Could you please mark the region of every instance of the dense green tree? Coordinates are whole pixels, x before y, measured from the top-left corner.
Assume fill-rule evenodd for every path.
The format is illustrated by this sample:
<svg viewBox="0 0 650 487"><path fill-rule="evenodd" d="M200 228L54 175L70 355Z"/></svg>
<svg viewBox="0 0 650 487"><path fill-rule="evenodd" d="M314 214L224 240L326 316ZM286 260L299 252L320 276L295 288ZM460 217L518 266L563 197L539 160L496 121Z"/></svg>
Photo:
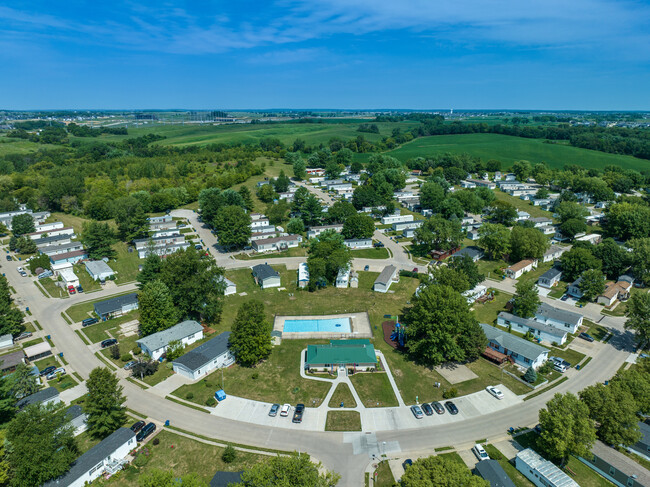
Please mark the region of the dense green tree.
<svg viewBox="0 0 650 487"><path fill-rule="evenodd" d="M560 231L565 238L574 239L578 234L586 232L587 226L584 220L575 218L573 219L569 219L561 223L559 226Z"/></svg>
<svg viewBox="0 0 650 487"><path fill-rule="evenodd" d="M177 475L171 470L166 471L157 469L148 469L138 476L138 487L209 487L207 482L201 479L198 474L193 472L182 477Z"/></svg>
<svg viewBox="0 0 650 487"><path fill-rule="evenodd" d="M268 218L271 225L281 225L288 220L288 215L291 208L289 204L286 199L280 199L277 203L268 205L265 211L265 213Z"/></svg>
<svg viewBox="0 0 650 487"><path fill-rule="evenodd" d="M339 270L345 268L349 267L352 258L349 248L345 246L343 237L332 230L329 230L322 233L316 238L311 240L308 252L307 264L308 264L310 276L310 289L313 290L323 285L334 283Z"/></svg>
<svg viewBox="0 0 650 487"><path fill-rule="evenodd" d="M18 237L16 244L17 251L22 254L32 254L36 253L38 249L35 241L25 235Z"/></svg>
<svg viewBox="0 0 650 487"><path fill-rule="evenodd" d="M313 194L309 194L306 198L304 204L301 209L301 217L304 222L306 226L311 226L320 224L323 216L322 210L322 206L320 202Z"/></svg>
<svg viewBox="0 0 650 487"><path fill-rule="evenodd" d="M263 202L267 203L271 203L273 200L278 198L278 194L276 192L274 188L271 184L265 184L257 189L257 195L259 199Z"/></svg>
<svg viewBox="0 0 650 487"><path fill-rule="evenodd" d="M13 389L13 377L0 377L0 424L5 424L11 420L16 412L16 398ZM3 458L1 454L0 458ZM3 485L1 481L0 485Z"/></svg>
<svg viewBox="0 0 650 487"><path fill-rule="evenodd" d="M578 287L581 291L587 300L593 300L605 290L605 277L601 271L597 269L588 269L581 274L582 279Z"/></svg>
<svg viewBox="0 0 650 487"><path fill-rule="evenodd" d="M159 279L162 266L162 258L153 252L147 255L142 265L142 269L137 276L138 280L138 288L141 290L148 282Z"/></svg>
<svg viewBox="0 0 650 487"><path fill-rule="evenodd" d="M28 405L8 423L6 434L8 458L11 469L11 475L10 486L15 487L32 487L40 485L63 474L70 468L70 464L77 457L77 448L74 440L73 429L67 418L64 403L50 403L45 406L37 405Z"/></svg>
<svg viewBox="0 0 650 487"><path fill-rule="evenodd" d="M646 342L650 339L650 294L646 293L633 293L627 304L626 312L627 320L624 327L634 331L637 339L638 344Z"/></svg>
<svg viewBox="0 0 650 487"><path fill-rule="evenodd" d="M293 455L272 457L265 461L257 463L242 473L241 482L236 484L232 484L231 487L267 487L271 486L294 487L333 487L337 485L340 476L334 472L322 471L322 465L312 463L308 455Z"/></svg>
<svg viewBox="0 0 650 487"><path fill-rule="evenodd" d="M147 237L149 228L146 215L139 200L132 197L123 197L114 201L113 206L113 213L117 224L119 237L124 241L131 241L135 239L143 238Z"/></svg>
<svg viewBox="0 0 650 487"><path fill-rule="evenodd" d="M357 211L353 205L349 202L345 201L336 201L328 208L327 213L327 219L331 224L340 223L344 223L346 219L354 215L357 215Z"/></svg>
<svg viewBox="0 0 650 487"><path fill-rule="evenodd" d="M443 456L429 456L429 457L417 459L413 464L406 469L399 482L399 486L404 487L489 487L490 483L480 477L475 475L463 464L447 458Z"/></svg>
<svg viewBox="0 0 650 487"><path fill-rule="evenodd" d="M628 242L629 247L632 249L631 255L632 266L635 277L644 283L650 283L650 238L639 238L637 239L633 239Z"/></svg>
<svg viewBox="0 0 650 487"><path fill-rule="evenodd" d="M126 399L122 394L123 388L119 383L119 378L106 367L97 367L90 372L86 385L88 391L84 407L87 418L88 431L91 436L102 439L110 435L124 424L126 420L126 416L124 403Z"/></svg>
<svg viewBox="0 0 650 487"><path fill-rule="evenodd" d="M37 268L47 269L51 269L51 262L48 255L44 254L37 254L30 259L28 266L31 271L34 275Z"/></svg>
<svg viewBox="0 0 650 487"><path fill-rule="evenodd" d="M517 209L511 204L505 201L497 200L492 204L490 217L493 223L498 223L502 224L506 226L511 226L514 222L517 217Z"/></svg>
<svg viewBox="0 0 650 487"><path fill-rule="evenodd" d="M436 266L430 271L431 282L440 285L448 286L460 292L462 292L471 289L468 278L462 271L455 270L448 266Z"/></svg>
<svg viewBox="0 0 650 487"><path fill-rule="evenodd" d="M307 188L301 186L295 191L292 204L292 211L300 213L302 209L306 202L307 198L311 193Z"/></svg>
<svg viewBox="0 0 650 487"><path fill-rule="evenodd" d="M287 226L287 231L291 234L300 234L304 233L305 229L305 226L303 221L299 218L291 218L288 223Z"/></svg>
<svg viewBox="0 0 650 487"><path fill-rule="evenodd" d="M648 415L650 411L650 359L640 357L637 361L637 368L624 370L617 373L615 377L611 379L610 384L614 385L626 391L627 395L635 400L636 404L635 411L643 415Z"/></svg>
<svg viewBox="0 0 650 487"><path fill-rule="evenodd" d="M533 168L530 162L525 160L517 161L513 164L513 171L518 181L525 181L532 176L532 172Z"/></svg>
<svg viewBox="0 0 650 487"><path fill-rule="evenodd" d="M645 238L650 237L650 209L647 205L624 202L610 205L605 211L606 218L603 223L603 229L606 235L616 239L627 240L635 238Z"/></svg>
<svg viewBox="0 0 650 487"><path fill-rule="evenodd" d="M420 189L420 203L423 209L430 209L437 212L441 204L445 198L445 190L439 184L432 182L424 182Z"/></svg>
<svg viewBox="0 0 650 487"><path fill-rule="evenodd" d="M251 217L241 206L224 206L219 209L214 220L214 227L217 231L219 244L226 248L242 248L248 244L251 234Z"/></svg>
<svg viewBox="0 0 650 487"><path fill-rule="evenodd" d="M343 169L342 165L335 161L331 161L326 164L325 170L325 174L326 178L330 179L334 179L338 178L341 173Z"/></svg>
<svg viewBox="0 0 650 487"><path fill-rule="evenodd" d="M306 164L302 158L297 158L293 163L293 170L295 179L300 180L301 180L305 179L307 175L306 170Z"/></svg>
<svg viewBox="0 0 650 487"><path fill-rule="evenodd" d="M348 217L345 221L343 226L342 235L347 239L370 238L373 236L375 230L375 226L373 218L367 215L360 214L356 214Z"/></svg>
<svg viewBox="0 0 650 487"><path fill-rule="evenodd" d="M594 247L593 252L594 256L602 261L602 269L608 279L618 279L631 264L631 259L629 254L623 247L619 245L611 238L606 238L598 245Z"/></svg>
<svg viewBox="0 0 650 487"><path fill-rule="evenodd" d="M599 426L596 434L601 440L610 445L631 445L637 442L642 436L638 424L637 405L633 397L623 388L614 383L606 386L600 383L588 387L579 393L580 398L587 406L591 417Z"/></svg>
<svg viewBox="0 0 650 487"><path fill-rule="evenodd" d="M230 189L225 189L221 194L223 201L223 206L238 206L245 209L246 205L243 197L241 193L237 191Z"/></svg>
<svg viewBox="0 0 650 487"><path fill-rule="evenodd" d="M510 246L511 250L510 257L512 262L517 262L523 259L540 259L549 246L548 238L539 230L535 228L526 228L519 226L514 226L510 235Z"/></svg>
<svg viewBox="0 0 650 487"><path fill-rule="evenodd" d="M569 282L578 278L584 271L592 269L600 270L602 265L601 261L594 256L589 249L578 247L573 247L572 249L562 255L560 259L563 273L563 279Z"/></svg>
<svg viewBox="0 0 650 487"><path fill-rule="evenodd" d="M272 351L271 338L272 325L267 319L265 314L264 305L259 301L251 300L241 305L235 318L232 325L232 329L229 341L229 347L235 356L238 363L244 366L251 367L268 357Z"/></svg>
<svg viewBox="0 0 650 487"><path fill-rule="evenodd" d="M138 295L139 307L139 312L140 332L142 336L147 336L154 333L165 330L178 323L179 316L175 306L168 286L158 279L146 283Z"/></svg>
<svg viewBox="0 0 650 487"><path fill-rule="evenodd" d="M251 192L248 187L242 185L239 189L238 193L241 197L244 208L249 212L253 210L254 206Z"/></svg>
<svg viewBox="0 0 650 487"><path fill-rule="evenodd" d="M11 376L11 393L15 399L20 399L35 393L39 390L40 384L37 378L33 375L31 367L21 363L16 368L14 372Z"/></svg>
<svg viewBox="0 0 650 487"><path fill-rule="evenodd" d="M443 218L448 219L459 219L463 217L465 212L461 203L457 199L453 198L446 198L439 206L438 210L439 215Z"/></svg>
<svg viewBox="0 0 650 487"><path fill-rule="evenodd" d="M383 202L375 187L369 184L365 184L357 187L353 192L352 203L357 210L361 210L365 207L377 207L383 205Z"/></svg>
<svg viewBox="0 0 650 487"><path fill-rule="evenodd" d="M467 278L470 288L473 288L479 284L484 280L485 276L480 273L478 266L470 256L465 255L461 257L453 257L448 265L451 269L455 270L463 274Z"/></svg>
<svg viewBox="0 0 650 487"><path fill-rule="evenodd" d="M114 258L116 252L111 246L116 240L114 231L107 223L103 223L92 221L83 224L82 241L88 250L88 254L91 259Z"/></svg>
<svg viewBox="0 0 650 487"><path fill-rule="evenodd" d="M463 189L454 192L449 196L453 199L457 199L465 212L480 214L486 205L485 202L474 189Z"/></svg>
<svg viewBox="0 0 650 487"><path fill-rule="evenodd" d="M12 234L17 237L26 234L30 233L35 231L35 226L33 218L30 214L25 213L23 214L17 215L12 218L11 226Z"/></svg>
<svg viewBox="0 0 650 487"><path fill-rule="evenodd" d="M406 345L410 355L420 363L430 366L435 366L447 361L456 361L473 360L479 357L487 344L487 340L474 315L470 311L465 298L456 290L448 286L436 284L430 284L412 299L412 306L407 309L405 317L406 329L408 339Z"/></svg>
<svg viewBox="0 0 650 487"><path fill-rule="evenodd" d="M530 280L518 281L516 284L516 293L513 299L513 313L523 318L529 318L533 316L541 303L537 287L534 280Z"/></svg>
<svg viewBox="0 0 650 487"><path fill-rule="evenodd" d="M562 201L555 206L554 210L558 217L561 223L571 220L577 219L583 222L585 221L585 217L588 216L589 212L585 207L575 202L566 201Z"/></svg>
<svg viewBox="0 0 650 487"><path fill-rule="evenodd" d="M212 226L215 219L219 209L224 205L224 201L221 190L218 188L206 188L199 193L198 200L202 221Z"/></svg>
<svg viewBox="0 0 650 487"><path fill-rule="evenodd" d="M500 224L484 223L479 229L479 237L478 244L487 252L490 259L500 259L510 252L510 230L506 227Z"/></svg>
<svg viewBox="0 0 650 487"><path fill-rule="evenodd" d="M438 216L433 216L424 222L424 224L415 230L415 239L424 252L428 252L435 250L450 250L459 246L462 241L463 237L460 221L451 221Z"/></svg>
<svg viewBox="0 0 650 487"><path fill-rule="evenodd" d="M289 186L291 182L289 178L285 173L284 170L281 170L277 178L273 180L273 184L274 188L277 193L283 193L288 191Z"/></svg>
<svg viewBox="0 0 650 487"><path fill-rule="evenodd" d="M359 161L353 161L350 166L350 172L354 174L359 174L363 169L363 165L364 164Z"/></svg>
<svg viewBox="0 0 650 487"><path fill-rule="evenodd" d="M527 382L532 384L533 383L537 380L537 373L535 369L531 366L527 370L523 378Z"/></svg>
<svg viewBox="0 0 650 487"><path fill-rule="evenodd" d="M540 453L546 458L565 464L570 455L584 456L589 453L596 438L596 431L593 421L589 416L589 410L585 403L581 402L574 394L570 393L563 394L557 393L539 413L539 422L542 431L537 443Z"/></svg>

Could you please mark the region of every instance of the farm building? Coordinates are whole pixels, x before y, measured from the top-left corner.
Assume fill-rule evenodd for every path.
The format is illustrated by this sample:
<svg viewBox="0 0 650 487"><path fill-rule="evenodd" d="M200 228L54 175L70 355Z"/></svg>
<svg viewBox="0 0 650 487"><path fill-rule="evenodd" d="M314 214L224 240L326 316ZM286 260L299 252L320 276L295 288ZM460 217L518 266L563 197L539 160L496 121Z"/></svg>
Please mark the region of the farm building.
<svg viewBox="0 0 650 487"><path fill-rule="evenodd" d="M182 344L183 348L203 338L203 327L197 322L193 320L188 320L177 324L172 327L136 340L136 342L140 347L143 353L149 355L152 359L157 360L165 353L171 341L178 341Z"/></svg>
<svg viewBox="0 0 650 487"><path fill-rule="evenodd" d="M133 310L138 309L138 293L131 293L102 301L94 304L94 311L103 321L114 317L121 316Z"/></svg>
<svg viewBox="0 0 650 487"><path fill-rule="evenodd" d="M308 345L305 366L309 371L330 371L335 372L339 367L352 368L356 371L365 371L376 368L377 364L377 359L374 347L367 339L356 339L352 340L331 340L329 344L325 345Z"/></svg>
<svg viewBox="0 0 650 487"><path fill-rule="evenodd" d="M113 269L109 267L107 263L102 260L97 261L86 261L85 264L86 270L92 279L96 281L103 281L115 275Z"/></svg>
<svg viewBox="0 0 650 487"><path fill-rule="evenodd" d="M230 332L224 332L219 335L211 339L185 354L172 362L174 372L190 379L195 380L202 376L207 374L213 370L231 365L236 361L228 346Z"/></svg>
<svg viewBox="0 0 650 487"><path fill-rule="evenodd" d="M253 275L258 285L259 285L264 289L281 286L280 274L270 266L267 264L259 264L252 268Z"/></svg>
<svg viewBox="0 0 650 487"><path fill-rule="evenodd" d="M387 293L392 283L399 280L397 268L393 265L387 265L383 270L374 282L373 289L376 292Z"/></svg>

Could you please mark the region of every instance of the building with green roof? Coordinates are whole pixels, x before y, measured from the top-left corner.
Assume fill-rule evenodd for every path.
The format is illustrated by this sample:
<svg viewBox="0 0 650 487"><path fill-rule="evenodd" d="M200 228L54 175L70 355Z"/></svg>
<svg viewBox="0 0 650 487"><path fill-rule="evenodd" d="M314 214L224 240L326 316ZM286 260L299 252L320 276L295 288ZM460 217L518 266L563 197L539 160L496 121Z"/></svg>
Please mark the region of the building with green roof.
<svg viewBox="0 0 650 487"><path fill-rule="evenodd" d="M331 340L329 344L323 345L308 345L305 366L308 371L322 371L335 370L339 367L353 368L356 371L365 371L376 368L377 364L377 359L374 347L367 339L355 339L351 340Z"/></svg>

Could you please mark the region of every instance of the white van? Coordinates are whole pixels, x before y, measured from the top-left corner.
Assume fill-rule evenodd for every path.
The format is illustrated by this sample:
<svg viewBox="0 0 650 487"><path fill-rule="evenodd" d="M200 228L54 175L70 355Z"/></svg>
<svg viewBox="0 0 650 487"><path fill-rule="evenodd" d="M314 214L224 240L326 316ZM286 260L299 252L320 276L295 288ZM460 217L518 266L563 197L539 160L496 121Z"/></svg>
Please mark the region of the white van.
<svg viewBox="0 0 650 487"><path fill-rule="evenodd" d="M562 373L566 372L567 368L564 364L559 363L555 363L553 367L553 369L561 373Z"/></svg>
<svg viewBox="0 0 650 487"><path fill-rule="evenodd" d="M480 461L485 460L489 460L490 458L485 449L480 444L476 444L473 448L472 450L478 459Z"/></svg>

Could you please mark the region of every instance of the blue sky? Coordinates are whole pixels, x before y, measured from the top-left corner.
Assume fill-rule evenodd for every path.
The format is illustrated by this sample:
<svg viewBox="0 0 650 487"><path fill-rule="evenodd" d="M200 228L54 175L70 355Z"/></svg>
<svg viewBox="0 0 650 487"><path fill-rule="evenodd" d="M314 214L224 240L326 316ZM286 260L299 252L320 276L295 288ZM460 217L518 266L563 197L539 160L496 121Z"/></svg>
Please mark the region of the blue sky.
<svg viewBox="0 0 650 487"><path fill-rule="evenodd" d="M0 8L0 108L13 109L101 108L114 109L179 108L413 108L470 108L650 110L650 1L612 0L281 0L253 1L249 0L168 2L130 1L9 1Z"/></svg>

